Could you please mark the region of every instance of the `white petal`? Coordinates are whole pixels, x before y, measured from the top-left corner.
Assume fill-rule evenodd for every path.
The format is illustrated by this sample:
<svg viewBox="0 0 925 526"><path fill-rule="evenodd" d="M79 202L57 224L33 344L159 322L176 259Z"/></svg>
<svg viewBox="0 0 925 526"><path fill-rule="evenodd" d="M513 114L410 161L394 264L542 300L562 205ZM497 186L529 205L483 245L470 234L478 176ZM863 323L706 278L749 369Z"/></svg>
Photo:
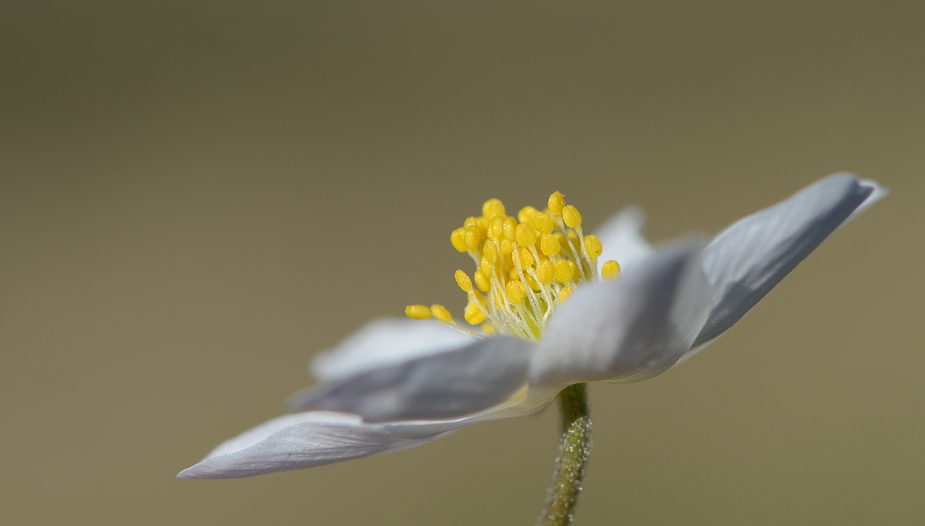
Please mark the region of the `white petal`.
<svg viewBox="0 0 925 526"><path fill-rule="evenodd" d="M233 478L312 467L345 460L414 447L444 436L474 421L466 420L420 424L393 424L381 425L363 424L357 416L325 412L305 412L275 418L221 444L199 463L179 473L179 478Z"/></svg>
<svg viewBox="0 0 925 526"><path fill-rule="evenodd" d="M875 183L861 181L851 174L837 174L823 179L804 189L782 202L738 221L716 236L704 250L704 268L713 290L712 309L709 318L694 346L701 346L719 336L735 323L824 240L859 209L885 194Z"/></svg>
<svg viewBox="0 0 925 526"><path fill-rule="evenodd" d="M872 189L872 193L870 195L860 206L853 211L846 222L853 220L853 219L872 205L888 195L890 191L874 181L866 179L862 179L859 181L861 186L867 187Z"/></svg>
<svg viewBox="0 0 925 526"><path fill-rule="evenodd" d="M562 386L581 381L596 380L636 380L655 375L670 367L690 346L708 315L710 303L709 288L701 269L700 254L703 244L701 240L687 240L658 250L638 266L637 270L614 281L598 283L578 290L552 317L531 361L529 377L531 384Z"/></svg>
<svg viewBox="0 0 925 526"><path fill-rule="evenodd" d="M416 357L443 352L472 342L473 338L459 330L441 325L432 320L420 320L389 318L381 318L370 322L344 340L333 349L315 356L311 365L313 375L321 381L335 381L367 371L403 362Z"/></svg>
<svg viewBox="0 0 925 526"><path fill-rule="evenodd" d="M654 249L641 233L645 223L645 215L641 208L633 206L628 206L612 216L599 227L594 234L602 241L603 253L598 259L599 266L610 260L616 260L620 265L624 273L652 254Z"/></svg>
<svg viewBox="0 0 925 526"><path fill-rule="evenodd" d="M443 420L473 414L504 402L525 385L528 363L534 344L511 336L498 336L481 339L458 349L425 356L372 370L296 395L289 404L294 409L317 409L362 415L364 422L389 422L409 420Z"/></svg>

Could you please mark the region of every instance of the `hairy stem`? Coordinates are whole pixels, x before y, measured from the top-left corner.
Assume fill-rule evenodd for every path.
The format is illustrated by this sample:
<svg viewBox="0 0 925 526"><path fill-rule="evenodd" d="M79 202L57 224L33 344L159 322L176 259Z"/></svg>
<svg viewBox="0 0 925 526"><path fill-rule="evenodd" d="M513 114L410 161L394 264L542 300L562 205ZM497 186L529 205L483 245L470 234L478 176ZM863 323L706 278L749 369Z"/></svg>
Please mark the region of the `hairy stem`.
<svg viewBox="0 0 925 526"><path fill-rule="evenodd" d="M562 425L558 455L556 460L552 484L549 488L544 510L536 523L541 526L556 526L567 525L573 520L578 494L581 490L591 446L591 423L588 404L586 384L581 383L570 386L562 391L558 396Z"/></svg>

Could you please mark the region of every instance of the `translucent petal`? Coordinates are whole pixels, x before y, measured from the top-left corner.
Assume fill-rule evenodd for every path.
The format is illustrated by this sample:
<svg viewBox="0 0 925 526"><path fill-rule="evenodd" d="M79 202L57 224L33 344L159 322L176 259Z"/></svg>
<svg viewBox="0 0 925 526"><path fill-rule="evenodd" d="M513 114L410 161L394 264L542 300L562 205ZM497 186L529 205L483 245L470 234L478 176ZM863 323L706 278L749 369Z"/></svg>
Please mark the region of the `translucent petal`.
<svg viewBox="0 0 925 526"><path fill-rule="evenodd" d="M178 474L179 478L235 478L311 467L385 452L411 448L442 437L471 422L464 420L449 422L394 424L381 425L363 424L358 416L324 412L304 412L275 418L219 445L200 462Z"/></svg>
<svg viewBox="0 0 925 526"><path fill-rule="evenodd" d="M645 215L641 207L629 206L621 210L606 221L594 232L601 241L603 246L603 253L598 259L598 266L609 260L616 260L620 265L624 273L652 254L654 249L641 233L645 223Z"/></svg>
<svg viewBox="0 0 925 526"><path fill-rule="evenodd" d="M292 409L317 409L361 415L366 422L388 422L406 420L441 420L473 414L504 402L525 385L528 361L534 344L511 336L499 336L482 339L458 349L421 357L369 371L298 394L289 402Z"/></svg>
<svg viewBox="0 0 925 526"><path fill-rule="evenodd" d="M845 223L852 220L872 205L888 195L889 191L874 181L866 179L860 179L859 183L861 186L870 188L873 190L868 198L863 201L863 203L854 210Z"/></svg>
<svg viewBox="0 0 925 526"><path fill-rule="evenodd" d="M474 338L456 329L441 325L433 320L418 320L390 318L381 318L369 322L329 351L321 353L314 358L311 365L313 375L320 380L334 381L350 377L363 372L403 362L416 357L439 353L471 343Z"/></svg>
<svg viewBox="0 0 925 526"><path fill-rule="evenodd" d="M708 315L710 303L709 288L701 269L700 252L703 246L703 240L689 239L660 249L640 264L637 270L611 282L602 282L580 289L553 315L531 361L529 377L532 386L563 386L577 382L595 380L636 380L655 375L669 368L690 346Z"/></svg>
<svg viewBox="0 0 925 526"><path fill-rule="evenodd" d="M885 194L880 187L849 174L837 174L818 181L778 204L741 219L716 236L704 250L703 266L713 292L711 313L694 345L700 346L714 339L731 327L824 240L858 210Z"/></svg>

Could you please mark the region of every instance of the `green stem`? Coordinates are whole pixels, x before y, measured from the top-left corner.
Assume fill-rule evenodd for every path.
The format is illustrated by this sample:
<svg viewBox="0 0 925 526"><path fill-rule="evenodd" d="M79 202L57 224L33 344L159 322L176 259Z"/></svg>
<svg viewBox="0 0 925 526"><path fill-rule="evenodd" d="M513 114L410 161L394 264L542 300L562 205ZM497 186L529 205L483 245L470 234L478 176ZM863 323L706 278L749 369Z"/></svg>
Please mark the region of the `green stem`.
<svg viewBox="0 0 925 526"><path fill-rule="evenodd" d="M591 450L591 428L586 383L571 385L559 393L558 398L562 422L559 450L555 466L552 484L549 489L544 509L536 524L542 526L560 526L569 524L573 520L578 494L582 488L582 484Z"/></svg>

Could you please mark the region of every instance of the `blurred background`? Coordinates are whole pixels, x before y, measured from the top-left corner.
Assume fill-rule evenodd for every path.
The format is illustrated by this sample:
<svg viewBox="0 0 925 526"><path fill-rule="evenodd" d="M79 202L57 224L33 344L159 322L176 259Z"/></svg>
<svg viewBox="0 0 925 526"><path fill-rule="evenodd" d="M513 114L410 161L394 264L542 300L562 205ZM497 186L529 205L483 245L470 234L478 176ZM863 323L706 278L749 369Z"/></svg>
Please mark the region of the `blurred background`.
<svg viewBox="0 0 925 526"><path fill-rule="evenodd" d="M712 233L830 173L845 169L882 182L893 194L826 242L728 334L695 359L645 383L592 387L595 445L577 524L920 524L925 516L925 400L922 308L925 207L925 4L917 2L784 1L655 1L608 2L2 2L0 21L0 524L160 525L165 524L532 524L543 502L556 448L556 410L530 418L479 425L418 449L300 471L229 481L178 480L173 477L223 440L285 411L284 398L310 383L306 362L372 317L401 314L406 303L443 303L459 314L465 302L452 273L471 264L448 243L448 234L492 196L516 210L560 189L594 227L627 203L646 207L649 238L662 241L693 231Z"/></svg>

